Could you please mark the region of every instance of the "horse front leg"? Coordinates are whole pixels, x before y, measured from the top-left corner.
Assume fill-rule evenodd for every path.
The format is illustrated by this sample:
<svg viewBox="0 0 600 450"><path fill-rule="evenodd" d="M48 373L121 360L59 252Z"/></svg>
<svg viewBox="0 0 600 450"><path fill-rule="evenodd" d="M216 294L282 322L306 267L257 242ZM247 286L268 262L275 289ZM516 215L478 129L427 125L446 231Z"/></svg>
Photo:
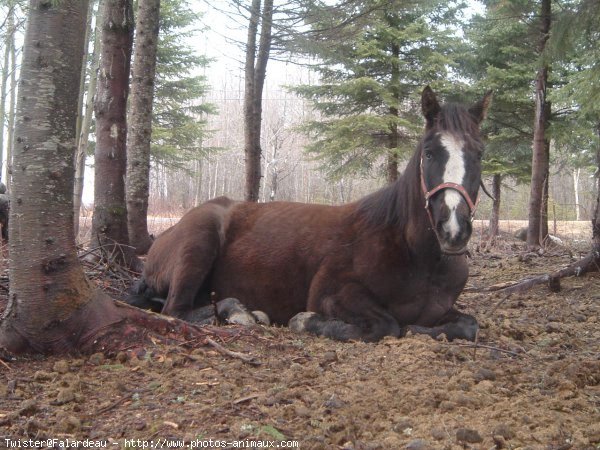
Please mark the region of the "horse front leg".
<svg viewBox="0 0 600 450"><path fill-rule="evenodd" d="M299 313L290 320L288 325L290 329L296 332L306 332L342 341L359 340L370 342L378 341L385 336L400 336L401 329L396 319L376 303L369 292L361 286L356 284L345 285L337 294L318 297L308 303L310 311Z"/></svg>
<svg viewBox="0 0 600 450"><path fill-rule="evenodd" d="M432 327L427 327L416 325L410 325L406 327L404 331L410 331L415 334L426 334L434 338L444 334L449 341L457 339L463 339L471 341L475 341L479 327L475 318L471 315L460 312L454 308L451 308L438 322L436 326Z"/></svg>

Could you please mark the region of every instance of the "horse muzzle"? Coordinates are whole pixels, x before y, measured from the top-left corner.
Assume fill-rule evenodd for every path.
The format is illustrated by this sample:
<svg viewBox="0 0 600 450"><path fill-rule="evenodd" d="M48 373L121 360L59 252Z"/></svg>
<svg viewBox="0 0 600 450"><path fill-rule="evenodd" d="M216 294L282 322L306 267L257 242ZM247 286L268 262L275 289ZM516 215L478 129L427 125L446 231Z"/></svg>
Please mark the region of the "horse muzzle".
<svg viewBox="0 0 600 450"><path fill-rule="evenodd" d="M462 203L452 210L450 210L444 205L444 212L435 223L435 231L442 253L453 255L464 254L466 251L468 242L472 234L472 225L470 212L466 204Z"/></svg>

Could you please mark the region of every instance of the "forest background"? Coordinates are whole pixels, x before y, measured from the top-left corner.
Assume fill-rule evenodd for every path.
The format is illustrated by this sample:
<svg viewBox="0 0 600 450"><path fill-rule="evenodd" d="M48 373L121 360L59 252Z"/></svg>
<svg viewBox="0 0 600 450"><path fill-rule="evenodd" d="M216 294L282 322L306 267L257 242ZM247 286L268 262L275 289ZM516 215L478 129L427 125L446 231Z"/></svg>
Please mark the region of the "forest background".
<svg viewBox="0 0 600 450"><path fill-rule="evenodd" d="M422 125L418 112L418 95L426 83L450 99L472 98L491 88L497 97L485 130L489 148L485 158L486 184L501 183L500 219L527 219L530 189L536 70L542 60L552 66L547 91L552 107L547 136L550 158L548 205L549 220L588 220L593 216L596 196L595 161L598 139L594 116L581 101L594 102L593 90L586 85L586 72L598 64L584 39L596 39L593 31L584 38L570 36L569 22L594 2L570 1L553 4L553 34L565 37L554 41L551 51L540 52L537 45L539 30L539 1L389 2L389 9L381 9L380 1L348 2L345 6L317 2L297 28L290 24L298 20L302 3L287 2L274 5L273 40L263 97L260 201L285 200L335 204L355 200L389 181L389 123L394 122L396 144L393 152L401 170L404 159L410 155ZM153 215L179 215L191 207L218 195L244 198L244 51L250 6L247 1L189 2L182 0L163 0L153 127L149 212ZM0 149L3 160L2 181L6 180L10 160L15 101L26 12L24 1L4 0L0 3L2 24L0 46L2 76ZM92 119L87 149L83 215L93 206L94 123ZM89 21L89 58L82 107L83 117L93 75L97 3ZM338 36L309 33L345 17L349 25ZM492 201L483 196L477 218L488 219L492 212ZM402 63L395 73L388 58L396 51ZM561 48L561 41L580 40L566 51Z"/></svg>

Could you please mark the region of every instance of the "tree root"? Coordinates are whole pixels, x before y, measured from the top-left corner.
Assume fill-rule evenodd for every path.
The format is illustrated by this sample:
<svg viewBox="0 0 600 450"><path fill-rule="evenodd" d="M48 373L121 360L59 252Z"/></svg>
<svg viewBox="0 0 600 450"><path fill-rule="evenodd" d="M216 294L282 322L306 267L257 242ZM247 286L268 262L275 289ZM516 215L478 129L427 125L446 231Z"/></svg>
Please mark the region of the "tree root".
<svg viewBox="0 0 600 450"><path fill-rule="evenodd" d="M143 348L161 343L193 348L200 346L212 346L225 355L253 364L259 364L252 356L230 351L215 341L230 341L243 335L255 333L256 328L201 326L172 317L165 316L136 308L121 302L115 301L97 288L83 307L75 311L69 318L58 323L39 334L21 334L18 323L4 323L5 329L0 331L0 358L10 362L12 355L24 353L61 354L92 354L98 352L111 355L134 348Z"/></svg>
<svg viewBox="0 0 600 450"><path fill-rule="evenodd" d="M245 328L228 328L205 325L201 326L175 318L136 308L121 302L114 302L113 306L116 310L119 319L94 330L81 339L80 348L84 353L92 353L98 351L105 353L115 353L138 346L144 346L158 342L166 344L174 344L185 347L211 346L224 355L238 359L251 364L259 364L253 356L231 351L216 342L215 339L226 340L233 340L249 330Z"/></svg>

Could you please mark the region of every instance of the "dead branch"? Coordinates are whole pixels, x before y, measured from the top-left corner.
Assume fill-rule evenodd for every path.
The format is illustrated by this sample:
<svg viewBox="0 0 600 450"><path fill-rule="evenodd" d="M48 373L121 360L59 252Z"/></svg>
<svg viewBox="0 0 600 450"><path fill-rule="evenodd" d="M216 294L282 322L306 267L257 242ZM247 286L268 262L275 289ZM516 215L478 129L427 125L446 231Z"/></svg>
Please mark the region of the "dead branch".
<svg viewBox="0 0 600 450"><path fill-rule="evenodd" d="M238 359L248 364L255 365L260 365L260 362L253 357L242 353L232 351L224 347L220 344L210 338L206 338L206 342L220 353L227 356Z"/></svg>
<svg viewBox="0 0 600 450"><path fill-rule="evenodd" d="M567 277L574 276L578 277L583 275L588 272L596 271L600 270L599 266L600 254L597 250L593 250L587 256L564 268L551 273L528 278L512 283L505 283L493 285L483 289L479 292L498 292L507 295L524 292L540 284L547 284L551 292L558 292L561 290L560 279Z"/></svg>

